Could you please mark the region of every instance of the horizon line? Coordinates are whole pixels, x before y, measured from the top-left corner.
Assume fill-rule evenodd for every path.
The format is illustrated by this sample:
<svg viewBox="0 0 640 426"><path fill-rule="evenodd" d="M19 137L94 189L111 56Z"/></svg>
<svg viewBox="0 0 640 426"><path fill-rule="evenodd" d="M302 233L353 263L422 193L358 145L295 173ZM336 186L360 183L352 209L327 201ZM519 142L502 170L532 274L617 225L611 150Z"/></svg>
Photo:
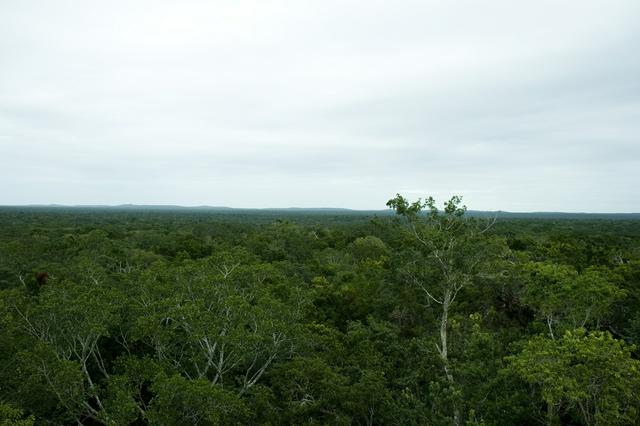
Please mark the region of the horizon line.
<svg viewBox="0 0 640 426"><path fill-rule="evenodd" d="M45 204L34 203L32 204L0 204L0 208L63 208L167 208L190 209L250 210L338 210L354 212L387 212L391 213L392 209L365 209L342 207L299 207L295 206L281 207L238 207L207 205L156 204L135 204L131 203L113 204L59 204L55 203ZM575 211L564 211L538 210L532 211L494 210L468 209L469 212L490 213L498 214L502 213L509 214L550 214L603 215L640 215L640 212L597 212Z"/></svg>

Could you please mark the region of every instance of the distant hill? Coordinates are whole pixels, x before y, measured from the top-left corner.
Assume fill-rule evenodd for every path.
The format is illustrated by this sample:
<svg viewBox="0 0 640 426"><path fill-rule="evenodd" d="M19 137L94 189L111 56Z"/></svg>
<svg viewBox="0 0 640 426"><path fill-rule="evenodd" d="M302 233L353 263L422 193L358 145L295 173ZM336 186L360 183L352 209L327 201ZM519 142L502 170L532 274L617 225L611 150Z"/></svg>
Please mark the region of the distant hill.
<svg viewBox="0 0 640 426"><path fill-rule="evenodd" d="M611 219L640 220L640 213L587 213L549 212L525 212L487 211L483 211L469 210L468 214L475 217L491 217L498 216L498 218L521 219Z"/></svg>
<svg viewBox="0 0 640 426"><path fill-rule="evenodd" d="M57 210L90 210L125 211L187 212L241 214L275 214L298 215L335 215L382 216L393 215L393 211L389 209L381 210L359 210L343 208L332 208L328 207L310 208L291 207L285 208L235 208L224 206L211 206L147 205L126 204L118 205L67 205L53 204L45 205L36 204L32 205L10 206L0 206L0 209L21 210L29 210L33 209L42 210L46 209ZM516 212L468 210L468 215L475 217L495 217L506 219L597 219L609 219L640 220L640 213L578 213L556 212Z"/></svg>

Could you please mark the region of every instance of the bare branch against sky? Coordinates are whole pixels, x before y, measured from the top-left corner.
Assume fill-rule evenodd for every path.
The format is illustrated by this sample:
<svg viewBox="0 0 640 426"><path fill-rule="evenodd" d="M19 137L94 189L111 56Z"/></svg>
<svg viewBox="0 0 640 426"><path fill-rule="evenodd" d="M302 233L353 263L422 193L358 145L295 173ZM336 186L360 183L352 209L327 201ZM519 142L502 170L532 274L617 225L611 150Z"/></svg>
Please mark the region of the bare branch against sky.
<svg viewBox="0 0 640 426"><path fill-rule="evenodd" d="M432 194L442 198L458 192L473 209L640 212L640 2L636 0L516 1L512 0L412 1L289 0L177 1L67 1L3 0L0 6L0 204L56 203L71 204L170 204L251 207L322 206L381 209L388 198L399 191L412 198Z"/></svg>

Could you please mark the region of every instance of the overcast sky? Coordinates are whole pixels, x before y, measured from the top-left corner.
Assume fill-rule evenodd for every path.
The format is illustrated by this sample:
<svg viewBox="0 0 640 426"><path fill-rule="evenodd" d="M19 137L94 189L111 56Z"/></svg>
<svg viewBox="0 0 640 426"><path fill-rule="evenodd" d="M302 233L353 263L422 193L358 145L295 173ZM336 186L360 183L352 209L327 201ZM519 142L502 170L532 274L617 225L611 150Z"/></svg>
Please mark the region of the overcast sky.
<svg viewBox="0 0 640 426"><path fill-rule="evenodd" d="M441 200L460 193L470 209L537 211L640 212L640 0L514 1L472 0L410 1L340 0L66 1L0 0L0 204L58 203L63 204L168 204L246 207L339 207L380 210L397 191L412 199L430 194Z"/></svg>

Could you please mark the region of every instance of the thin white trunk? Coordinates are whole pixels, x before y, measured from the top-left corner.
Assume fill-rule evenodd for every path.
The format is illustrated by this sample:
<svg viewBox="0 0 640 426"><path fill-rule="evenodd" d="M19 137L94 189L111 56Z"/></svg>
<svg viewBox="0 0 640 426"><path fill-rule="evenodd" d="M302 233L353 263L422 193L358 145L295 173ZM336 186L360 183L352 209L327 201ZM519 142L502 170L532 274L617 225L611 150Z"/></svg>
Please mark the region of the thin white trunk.
<svg viewBox="0 0 640 426"><path fill-rule="evenodd" d="M438 349L443 365L446 378L450 385L454 386L455 384L454 378L449 368L448 355L448 317L452 296L452 292L450 288L446 288L444 293L442 307L443 308L442 312L440 328L440 345ZM460 411L456 404L454 402L453 415L454 426L458 426L461 424Z"/></svg>

